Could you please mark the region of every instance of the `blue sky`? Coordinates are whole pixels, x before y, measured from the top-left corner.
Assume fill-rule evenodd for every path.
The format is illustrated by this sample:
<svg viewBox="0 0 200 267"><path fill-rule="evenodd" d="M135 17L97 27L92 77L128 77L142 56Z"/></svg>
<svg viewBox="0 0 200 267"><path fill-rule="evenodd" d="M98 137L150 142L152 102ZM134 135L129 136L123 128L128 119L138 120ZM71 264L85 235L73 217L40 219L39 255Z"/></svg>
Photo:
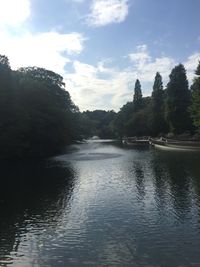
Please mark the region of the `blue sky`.
<svg viewBox="0 0 200 267"><path fill-rule="evenodd" d="M118 110L125 103L132 100L135 80L140 79L144 96L151 95L152 85L156 71L160 72L166 85L171 69L180 62L184 64L187 70L188 78L192 82L195 69L200 59L200 18L199 14L200 6L200 0L67 0L0 0L0 8L1 12L0 19L0 54L4 54L9 57L12 69L16 69L23 66L34 66L43 67L59 73L65 78L66 88L70 93L73 100L81 110L94 109Z"/></svg>

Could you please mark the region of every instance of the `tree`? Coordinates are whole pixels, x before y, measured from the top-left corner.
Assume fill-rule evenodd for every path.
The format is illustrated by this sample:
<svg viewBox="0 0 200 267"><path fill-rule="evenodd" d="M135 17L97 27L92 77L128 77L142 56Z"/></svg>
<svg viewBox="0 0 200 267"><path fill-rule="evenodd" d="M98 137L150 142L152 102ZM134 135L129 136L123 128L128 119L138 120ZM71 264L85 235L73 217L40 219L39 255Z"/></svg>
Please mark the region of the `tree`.
<svg viewBox="0 0 200 267"><path fill-rule="evenodd" d="M128 119L129 117L126 119L125 127L125 132L127 136L147 136L151 135L150 123L151 105L151 98L149 97L145 97L147 98L143 98L143 103L142 107L138 110L131 113L130 119Z"/></svg>
<svg viewBox="0 0 200 267"><path fill-rule="evenodd" d="M55 85L60 87L61 88L65 86L65 84L63 81L63 77L56 73L52 71L44 69L45 68L33 67L27 67L23 68L20 68L18 71L27 75L32 78L50 85Z"/></svg>
<svg viewBox="0 0 200 267"><path fill-rule="evenodd" d="M133 102L129 102L124 105L120 110L118 113L114 122L115 130L118 134L119 137L128 136L138 136L151 135L151 133L149 115L151 111L151 99L150 97L149 97L142 98L141 106L140 109L136 110Z"/></svg>
<svg viewBox="0 0 200 267"><path fill-rule="evenodd" d="M23 109L21 114L24 114L24 124L27 125L23 141L27 145L23 153L29 156L42 156L52 155L59 152L64 147L68 144L71 143L74 138L73 134L75 133L74 127L76 122L74 119L73 115L76 111L75 105L73 103L68 92L64 88L63 78L54 72L43 69L34 67L35 68L27 68L19 69L18 73L20 89L19 91L20 97L20 105Z"/></svg>
<svg viewBox="0 0 200 267"><path fill-rule="evenodd" d="M159 72L157 72L155 78L153 86L152 99L152 132L154 136L156 136L166 131L166 124L164 116L164 93L163 88L162 77Z"/></svg>
<svg viewBox="0 0 200 267"><path fill-rule="evenodd" d="M136 110L140 109L142 102L142 94L140 81L137 79L135 83L134 94L133 101L135 109Z"/></svg>
<svg viewBox="0 0 200 267"><path fill-rule="evenodd" d="M175 134L180 134L185 132L191 130L192 126L191 118L190 117L188 108L190 104L191 97L190 96L190 92L188 87L188 83L186 75L186 71L183 65L179 64L172 70L170 76L169 75L170 80L168 84L167 85L167 89L166 94L167 92L165 114L167 122L169 126L170 131L174 133Z"/></svg>
<svg viewBox="0 0 200 267"><path fill-rule="evenodd" d="M114 126L113 124L116 117L116 113L113 111L97 110L93 110L95 111L86 111L82 113L82 127L83 132L87 137L96 136L97 136L103 139L109 138L113 138L115 137ZM86 130L86 124L88 128ZM85 124L84 126L83 123Z"/></svg>
<svg viewBox="0 0 200 267"><path fill-rule="evenodd" d="M153 93L160 91L164 90L163 89L163 86L162 77L159 72L157 72L155 78L153 86Z"/></svg>
<svg viewBox="0 0 200 267"><path fill-rule="evenodd" d="M0 158L44 157L47 157L58 153L68 144L77 138L76 124L79 111L72 101L68 92L65 90L62 76L46 69L34 67L22 68L17 71L11 71L7 56L0 56L0 153Z"/></svg>
<svg viewBox="0 0 200 267"><path fill-rule="evenodd" d="M38 81L45 89L48 96L49 97L51 96L52 99L55 103L55 105L59 105L59 108L63 108L65 110L69 110L72 112L78 112L78 109L71 100L69 93L65 90L65 84L63 81L63 77L56 73L52 71L44 69L45 68L32 67L28 67L26 68L21 68L17 71L21 74L21 77L23 77L27 80L31 80Z"/></svg>
<svg viewBox="0 0 200 267"><path fill-rule="evenodd" d="M200 131L200 61L197 67L197 71L196 69L195 73L197 76L194 80L192 86L191 85L192 97L192 103L190 109L191 115L193 119L194 124Z"/></svg>
<svg viewBox="0 0 200 267"><path fill-rule="evenodd" d="M131 118L134 111L134 103L132 102L127 102L120 110L117 114L116 119L114 121L114 126L117 132L119 137L121 138L125 135L129 135L129 132L127 130L127 123Z"/></svg>

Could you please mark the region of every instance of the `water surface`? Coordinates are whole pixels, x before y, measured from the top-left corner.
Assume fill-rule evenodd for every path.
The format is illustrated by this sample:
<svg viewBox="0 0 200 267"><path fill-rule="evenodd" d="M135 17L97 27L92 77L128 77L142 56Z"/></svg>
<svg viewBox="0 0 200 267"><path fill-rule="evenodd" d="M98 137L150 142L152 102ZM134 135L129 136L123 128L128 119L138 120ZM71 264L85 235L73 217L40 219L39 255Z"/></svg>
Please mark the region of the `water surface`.
<svg viewBox="0 0 200 267"><path fill-rule="evenodd" d="M85 144L75 145L71 147L67 153L43 162L32 161L22 162L1 162L0 199L0 266L27 267L96 266L200 266L200 157L198 153L168 151L162 151L151 149L129 149L122 147L116 143L108 142L92 141Z"/></svg>

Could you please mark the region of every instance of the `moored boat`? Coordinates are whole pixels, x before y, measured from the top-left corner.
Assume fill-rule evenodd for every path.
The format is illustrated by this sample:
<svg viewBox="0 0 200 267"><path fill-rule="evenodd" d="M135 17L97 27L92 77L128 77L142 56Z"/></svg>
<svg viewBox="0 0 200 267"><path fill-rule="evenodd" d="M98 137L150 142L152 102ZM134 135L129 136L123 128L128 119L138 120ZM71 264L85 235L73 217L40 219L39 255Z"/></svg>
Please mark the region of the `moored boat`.
<svg viewBox="0 0 200 267"><path fill-rule="evenodd" d="M172 150L183 150L196 151L200 151L200 141L184 141L168 139L165 138L155 139L150 138L149 141L150 144L158 148Z"/></svg>
<svg viewBox="0 0 200 267"><path fill-rule="evenodd" d="M122 139L123 143L124 144L130 146L144 146L149 145L149 138L141 138L131 137L127 137Z"/></svg>

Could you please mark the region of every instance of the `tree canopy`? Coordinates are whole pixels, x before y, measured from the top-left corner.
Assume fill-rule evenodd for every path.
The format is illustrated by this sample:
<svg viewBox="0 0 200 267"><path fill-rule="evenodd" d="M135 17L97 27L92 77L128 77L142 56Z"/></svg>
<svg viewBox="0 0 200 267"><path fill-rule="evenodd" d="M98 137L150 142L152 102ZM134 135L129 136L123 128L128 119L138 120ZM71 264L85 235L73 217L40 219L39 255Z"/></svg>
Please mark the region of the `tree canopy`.
<svg viewBox="0 0 200 267"><path fill-rule="evenodd" d="M75 126L74 114L78 113L78 109L71 100L69 93L65 90L64 85L63 78L59 75L51 71L35 67L21 68L16 71L12 71L9 67L9 61L3 56L0 60L0 88L0 103L0 143L1 157L5 158L9 157L44 157L53 155L59 152L68 144L72 142L74 138Z"/></svg>

